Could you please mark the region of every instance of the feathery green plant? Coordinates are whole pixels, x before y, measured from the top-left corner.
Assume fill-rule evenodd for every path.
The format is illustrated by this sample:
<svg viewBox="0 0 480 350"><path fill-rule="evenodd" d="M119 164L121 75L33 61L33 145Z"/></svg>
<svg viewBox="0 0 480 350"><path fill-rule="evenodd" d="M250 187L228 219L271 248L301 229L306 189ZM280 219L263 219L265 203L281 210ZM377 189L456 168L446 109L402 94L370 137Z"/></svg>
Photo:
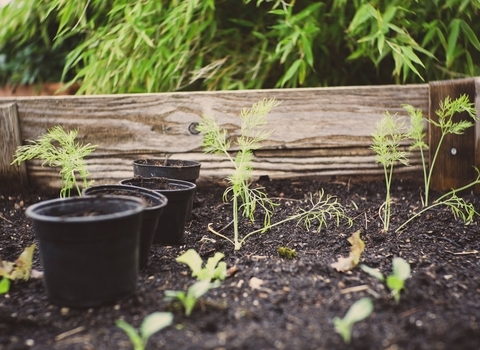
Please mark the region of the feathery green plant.
<svg viewBox="0 0 480 350"><path fill-rule="evenodd" d="M69 197L71 193L71 189L75 187L79 196L81 194L81 190L77 182L76 175L78 173L82 179L84 188L92 184L88 180L89 173L84 158L95 150L96 146L88 144L84 145L75 142L76 138L78 134L78 130L65 131L61 126L56 126L50 129L37 140L33 142L29 140L30 144L19 146L16 150L12 164L19 164L24 161L35 159L43 160L42 166L47 165L53 167L60 167L60 173L62 181L62 187L60 193L60 198Z"/></svg>
<svg viewBox="0 0 480 350"><path fill-rule="evenodd" d="M395 163L399 162L408 166L407 153L401 150L401 143L407 139L406 133L402 131L404 124L400 119L396 118L387 111L383 115L383 117L376 125L375 129L372 134L373 144L371 147L376 155L376 161L383 166L386 186L386 198L384 204L379 210L384 212L381 216L384 231L388 231L390 223L391 209L391 195L390 193L393 173Z"/></svg>
<svg viewBox="0 0 480 350"><path fill-rule="evenodd" d="M273 107L277 106L281 103L274 99L264 99L254 104L249 108L243 108L240 114L241 124L241 134L236 141L236 145L239 149L234 158L230 153L231 142L227 138L227 131L218 125L214 117L204 117L196 129L203 134L203 144L204 152L223 155L234 165L234 171L227 179L230 186L224 191L223 200L231 199L233 206L233 214L234 236L233 241L222 235L220 235L234 244L236 250L240 249L246 238L240 239L239 234L239 212L241 211L244 217L249 218L253 223L256 210L260 206L264 211L264 220L262 232L265 232L270 225L271 217L276 204L268 198L263 188L251 188L250 181L253 168L253 151L260 148L262 143L272 132L263 128L267 123L266 117Z"/></svg>
<svg viewBox="0 0 480 350"><path fill-rule="evenodd" d="M412 139L413 143L411 149L419 148L421 154L424 176L424 187L425 197L424 206L429 206L429 194L431 178L438 155L443 142L446 135L453 134L462 135L465 130L475 125L473 124L479 120L476 116L476 110L473 103L469 102L469 97L465 94L455 99L451 99L448 95L444 100L440 102L439 109L435 111L438 117L438 121L431 119L426 120L441 130L441 135L433 157L428 167L424 157L423 150L429 147L424 143L423 122L424 118L421 110L415 110L413 106L409 105L403 105L410 116L411 120L411 126L407 136ZM452 121L453 116L461 112L466 112L473 121L467 120L463 120L456 122Z"/></svg>
<svg viewBox="0 0 480 350"><path fill-rule="evenodd" d="M234 245L235 250L239 250L249 237L258 233L263 233L274 227L292 220L296 220L308 229L315 224L319 232L326 223L328 218L334 218L338 226L341 219L346 219L350 226L354 223L345 213L343 208L333 196L324 197L324 190L319 191L315 199L311 194L309 200L310 207L306 209L301 209L298 213L276 223L271 222L274 209L278 204L273 202L267 195L262 188L250 188L250 179L253 168L253 150L261 148L261 141L265 140L273 131L264 131L263 126L267 124L266 116L273 107L280 104L274 99L264 99L255 104L250 108L244 108L240 114L241 122L241 134L235 142L238 149L236 156L232 157L229 151L231 146L226 130L220 128L214 117L204 117L197 128L203 135L203 146L205 152L223 155L233 164L234 169L232 174L226 178L230 185L225 191L223 197L224 201L231 199L233 206L233 217L234 235L232 239L214 230L209 223L208 228L212 233L225 239ZM255 212L259 207L263 210L264 218L262 228L249 232L240 239L239 228L239 211L253 222L255 218Z"/></svg>

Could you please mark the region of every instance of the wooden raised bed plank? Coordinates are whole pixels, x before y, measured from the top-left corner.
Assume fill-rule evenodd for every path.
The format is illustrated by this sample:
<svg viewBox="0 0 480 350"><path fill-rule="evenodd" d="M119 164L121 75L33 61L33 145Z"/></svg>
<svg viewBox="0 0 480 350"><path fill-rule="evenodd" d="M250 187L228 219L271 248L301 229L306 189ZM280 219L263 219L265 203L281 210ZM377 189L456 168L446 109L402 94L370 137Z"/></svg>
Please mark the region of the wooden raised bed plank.
<svg viewBox="0 0 480 350"><path fill-rule="evenodd" d="M232 166L221 157L203 154L201 146L201 135L196 134L194 126L201 120L202 115L214 115L221 126L227 128L233 137L239 134L240 121L238 116L241 109L250 106L261 99L274 97L283 102L268 117L269 125L274 131L261 149L255 153L254 176L267 175L273 178L285 177L333 175L361 175L382 174L383 170L375 161L371 149L371 132L386 110L393 114L406 115L401 104L409 104L421 109L427 117L429 110L429 85L425 84L402 85L290 89L205 92L189 92L117 95L4 98L0 101L17 104L22 140L35 140L49 128L59 124L68 129L79 129L78 142L98 145L97 150L86 160L96 184L116 182L133 174L132 160L143 157L170 157L201 161L202 165L200 179L218 179L227 176ZM59 187L60 181L57 169L42 168L40 162L32 161L26 166L32 183L39 186ZM421 165L418 154L414 154L411 162L412 166L407 168L399 167L398 171L405 173L418 173Z"/></svg>
<svg viewBox="0 0 480 350"><path fill-rule="evenodd" d="M26 165L23 163L19 165L10 165L13 160L13 156L18 146L22 145L22 139L20 134L20 130L16 104L14 103L9 103L7 104L0 104L0 138L2 146L0 154L0 182L8 183L10 188L20 189L22 187L27 185L28 181Z"/></svg>

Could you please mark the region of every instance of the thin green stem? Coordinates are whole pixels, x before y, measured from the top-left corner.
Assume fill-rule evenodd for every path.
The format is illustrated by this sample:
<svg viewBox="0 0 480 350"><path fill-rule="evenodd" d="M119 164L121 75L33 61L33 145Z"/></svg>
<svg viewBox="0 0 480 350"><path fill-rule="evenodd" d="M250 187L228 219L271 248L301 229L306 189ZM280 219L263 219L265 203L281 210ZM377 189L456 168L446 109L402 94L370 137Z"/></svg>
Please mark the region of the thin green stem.
<svg viewBox="0 0 480 350"><path fill-rule="evenodd" d="M409 223L416 218L425 212L437 206L444 204L443 202L439 202L426 207L419 212L414 215L409 219L406 221L395 230L395 232L397 232L401 230L403 228Z"/></svg>
<svg viewBox="0 0 480 350"><path fill-rule="evenodd" d="M427 189L429 184L427 174L427 166L425 161L425 157L422 146L421 148L420 146L420 151L421 159L423 167L423 171L424 181L425 191ZM423 206L426 206L426 202L423 202Z"/></svg>
<svg viewBox="0 0 480 350"><path fill-rule="evenodd" d="M238 196L234 194L233 199L233 210L234 230L234 242L235 250L239 250L241 247L242 243L238 240L239 235L238 220L239 222L238 213Z"/></svg>
<svg viewBox="0 0 480 350"><path fill-rule="evenodd" d="M235 245L235 242L231 240L231 239L226 236L222 234L217 231L214 230L211 225L213 224L209 223L207 227L209 231L216 235L225 239L234 245Z"/></svg>
<svg viewBox="0 0 480 350"><path fill-rule="evenodd" d="M429 202L429 194L431 179L434 167L437 157L439 153L440 147L446 134L442 128L442 134L440 138L432 160L430 164L429 169L428 176L425 188L425 206L428 206Z"/></svg>

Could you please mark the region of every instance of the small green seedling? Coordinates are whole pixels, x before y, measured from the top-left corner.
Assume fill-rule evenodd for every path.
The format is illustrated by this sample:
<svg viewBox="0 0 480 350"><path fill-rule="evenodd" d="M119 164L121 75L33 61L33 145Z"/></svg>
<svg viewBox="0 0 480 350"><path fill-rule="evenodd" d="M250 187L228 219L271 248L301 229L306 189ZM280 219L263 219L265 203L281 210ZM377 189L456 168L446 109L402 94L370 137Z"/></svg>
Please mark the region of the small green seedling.
<svg viewBox="0 0 480 350"><path fill-rule="evenodd" d="M354 303L349 309L343 319L336 317L333 319L334 325L336 331L343 339L346 344L350 344L351 340L351 335L352 329L354 324L365 319L372 313L373 309L373 304L370 298L361 298Z"/></svg>
<svg viewBox="0 0 480 350"><path fill-rule="evenodd" d="M204 152L225 156L232 164L234 168L233 173L227 177L229 184L223 195L224 200L231 199L232 205L234 235L233 240L212 230L211 231L234 244L235 250L239 250L250 234L240 239L239 234L239 211L253 222L256 210L262 207L264 214L264 227L260 232L265 232L268 228L276 204L269 199L262 188L251 188L250 183L253 167L253 151L261 148L261 142L267 139L273 130L265 130L263 126L267 125L266 117L272 109L281 103L274 99L264 99L254 104L249 108L242 109L240 113L241 125L241 135L237 138L235 146L239 149L234 158L230 153L231 142L227 139L227 131L220 128L214 117L204 116L197 128L199 132L203 134L203 144Z"/></svg>
<svg viewBox="0 0 480 350"><path fill-rule="evenodd" d="M9 292L10 288L11 281L18 280L27 280L31 277L41 277L42 273L32 269L32 263L33 255L36 245L32 243L32 245L24 249L15 262L11 262L0 260L0 275L2 278L0 281L0 294L5 294Z"/></svg>
<svg viewBox="0 0 480 350"><path fill-rule="evenodd" d="M277 250L278 255L283 258L288 259L293 259L297 257L297 252L293 249L286 247L278 247Z"/></svg>
<svg viewBox="0 0 480 350"><path fill-rule="evenodd" d="M425 136L423 132L424 120L422 111L410 105L403 106L410 116L411 124L410 129L406 135L413 140L411 149L419 148L422 161L424 177L424 185L425 197L424 206L429 206L429 192L432 175L439 152L446 135L451 134L462 135L468 128L473 127L478 120L476 113L475 104L469 101L469 97L465 94L453 100L448 95L439 105L439 109L435 112L438 117L438 121L429 118L425 121L441 129L441 135L429 166L427 166L423 151L429 147L423 140ZM463 120L456 122L452 121L453 116L465 111L472 120Z"/></svg>
<svg viewBox="0 0 480 350"><path fill-rule="evenodd" d="M150 336L159 331L171 325L173 320L173 314L168 312L155 312L147 316L146 316L141 325L139 331L138 331L131 325L125 321L120 319L116 321L116 326L123 330L129 338L133 346L134 350L144 350Z"/></svg>
<svg viewBox="0 0 480 350"><path fill-rule="evenodd" d="M373 144L371 147L376 155L376 161L383 166L386 186L386 199L379 211L384 213L380 217L383 223L383 227L384 231L388 231L390 222L391 210L391 187L394 165L398 162L408 166L407 153L401 150L401 145L403 141L407 139L407 133L402 131L404 124L400 119L396 118L386 111L378 124L372 134Z"/></svg>
<svg viewBox="0 0 480 350"><path fill-rule="evenodd" d="M79 196L81 191L76 179L77 172L83 180L83 187L87 187L92 183L87 180L90 174L87 168L84 158L95 150L96 146L90 145L81 145L75 142L78 133L78 129L67 132L60 126L55 126L42 136L36 141L29 141L31 144L21 146L17 148L12 164L19 164L24 161L35 159L43 160L42 166L47 165L53 167L60 167L60 173L62 181L62 187L60 193L60 198L69 197L71 193L71 189L75 187Z"/></svg>
<svg viewBox="0 0 480 350"><path fill-rule="evenodd" d="M220 282L212 282L203 280L205 281L198 281L192 285L188 288L187 292L181 291L166 290L164 300L167 301L177 300L181 302L185 310L185 315L189 317L196 304L198 299L208 292L209 290L220 286Z"/></svg>
<svg viewBox="0 0 480 350"><path fill-rule="evenodd" d="M214 117L204 117L196 130L203 134L203 147L205 153L212 153L225 156L232 164L234 169L232 174L227 177L230 186L224 191L223 200L232 200L233 234L233 240L212 228L212 224L208 224L208 230L214 234L223 238L233 244L235 250L239 250L250 236L259 233L264 233L274 227L295 219L309 229L313 225L318 224L318 231L325 225L327 218L335 218L338 226L340 219L346 218L351 227L353 221L344 214L343 207L332 197L323 198L323 190L319 192L317 201L313 202L313 195L310 199L311 207L276 223L270 223L274 210L279 204L272 201L267 195L262 187L252 188L250 179L252 174L254 156L253 151L259 149L262 141L266 140L273 130L267 130L263 128L267 123L266 117L273 107L277 106L281 103L274 99L263 99L249 108L243 108L240 114L241 124L241 135L236 139L235 146L237 150L235 157L231 155L231 143L228 138L227 129L221 129ZM262 210L264 218L262 228L249 232L240 238L239 223L239 213L253 222L258 208Z"/></svg>
<svg viewBox="0 0 480 350"><path fill-rule="evenodd" d="M224 253L216 252L214 256L209 258L206 263L204 268L202 267L203 263L202 259L198 253L193 249L190 249L178 257L175 261L186 264L191 269L192 273L192 277L196 277L197 279L201 281L224 280L227 274L226 263L219 261L224 257Z"/></svg>
<svg viewBox="0 0 480 350"><path fill-rule="evenodd" d="M400 293L404 288L405 282L411 275L411 269L409 263L404 259L399 257L395 257L392 262L392 274L386 277L386 283L387 287L391 290L391 294L396 302L398 303L400 299ZM384 282L385 280L384 276L377 270L369 267L365 265L361 265L362 270L381 281Z"/></svg>

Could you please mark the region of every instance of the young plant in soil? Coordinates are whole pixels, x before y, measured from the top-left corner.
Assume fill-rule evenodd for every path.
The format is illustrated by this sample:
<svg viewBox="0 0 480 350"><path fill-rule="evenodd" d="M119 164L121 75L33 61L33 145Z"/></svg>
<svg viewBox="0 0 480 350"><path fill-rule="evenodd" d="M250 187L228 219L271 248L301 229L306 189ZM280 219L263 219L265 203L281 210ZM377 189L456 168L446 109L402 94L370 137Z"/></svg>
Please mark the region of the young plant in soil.
<svg viewBox="0 0 480 350"><path fill-rule="evenodd" d="M196 282L188 288L187 292L181 291L166 290L164 300L167 301L177 300L183 305L185 312L185 316L190 316L199 298L205 294L211 289L219 287L221 283L217 281L216 282L212 282L204 280L201 280Z"/></svg>
<svg viewBox="0 0 480 350"><path fill-rule="evenodd" d="M473 103L469 103L469 97L465 94L453 100L448 96L440 103L439 108L436 112L439 121L428 119L426 121L441 129L441 136L433 157L429 166L427 166L423 150L428 149L428 145L423 141L425 134L423 133L424 121L423 114L420 109L415 110L414 106L408 105L403 106L410 116L411 126L407 134L407 136L413 140L413 143L409 149L414 149L419 148L423 167L424 181L424 190L425 194L424 207L429 205L429 194L431 178L439 151L446 135L451 134L455 134L460 135L464 134L465 130L473 126L478 120L476 116L476 110ZM458 122L453 122L453 116L461 112L466 112L474 121L462 120Z"/></svg>
<svg viewBox="0 0 480 350"><path fill-rule="evenodd" d="M365 265L360 265L363 271L376 278L382 282L386 282L387 287L391 290L391 294L396 302L398 303L400 299L400 293L403 289L406 281L411 275L411 269L409 263L402 258L396 256L392 261L392 274L386 277L386 281L384 276L377 270L369 267Z"/></svg>
<svg viewBox="0 0 480 350"><path fill-rule="evenodd" d="M224 253L216 252L214 256L209 258L206 264L202 268L203 262L199 254L193 249L189 249L184 253L178 257L175 261L186 264L191 269L192 273L192 277L196 277L200 281L224 280L227 274L226 263L219 261L224 257Z"/></svg>
<svg viewBox="0 0 480 350"><path fill-rule="evenodd" d="M338 226L341 219L346 219L351 227L353 221L344 214L343 207L332 197L323 198L323 190L318 193L318 198L315 202L312 195L310 199L311 207L276 223L270 223L275 207L279 205L273 202L267 195L262 187L252 188L250 182L253 166L253 151L259 149L262 141L266 140L273 131L262 128L267 124L266 117L273 107L277 106L281 103L274 99L264 99L254 104L249 108L243 108L240 114L241 124L241 134L234 143L238 150L234 158L230 153L231 142L228 138L227 131L220 128L214 117L204 116L197 128L199 132L203 134L203 142L204 152L216 154L225 156L232 164L234 168L233 173L227 177L230 186L224 191L223 201L230 199L233 205L233 225L234 233L232 239L213 229L210 223L208 228L212 233L225 239L234 245L234 250L239 250L250 236L259 233L263 233L276 226L292 220L296 220L304 224L307 229L318 222L318 231L325 225L327 218L335 218ZM239 213L254 222L256 212L259 207L263 212L264 218L262 228L250 232L241 237L239 233Z"/></svg>
<svg viewBox="0 0 480 350"><path fill-rule="evenodd" d="M84 158L95 150L96 146L88 144L84 145L75 142L76 138L78 134L78 130L65 131L61 126L56 126L50 129L37 140L33 141L29 140L30 144L24 145L17 148L12 164L19 164L24 161L38 159L43 161L42 166L48 163L48 166L61 168L60 173L62 181L62 187L60 193L60 197L64 198L70 196L72 187L75 187L79 196L81 196L81 190L77 182L76 175L78 172L83 182L83 188L87 187L92 184L88 180L89 173Z"/></svg>
<svg viewBox="0 0 480 350"><path fill-rule="evenodd" d="M155 312L147 316L146 316L141 325L138 332L132 325L121 319L116 321L116 326L123 330L129 338L132 344L134 350L144 350L151 335L171 325L173 321L173 314L168 312Z"/></svg>
<svg viewBox="0 0 480 350"><path fill-rule="evenodd" d="M264 212L264 233L269 226L275 205L266 195L263 188L253 188L249 185L253 167L253 151L261 147L261 142L267 139L272 132L263 128L267 123L266 116L272 109L281 104L275 99L263 99L249 108L242 109L240 113L241 125L241 134L237 139L235 143L239 150L234 158L230 153L231 142L227 138L227 131L220 128L214 117L204 117L198 127L198 131L203 134L203 147L205 153L212 153L225 156L234 166L234 171L227 179L230 185L224 192L223 199L231 198L233 206L233 214L234 236L233 240L215 231L211 231L234 244L235 250L239 250L250 234L240 239L239 234L239 220L238 216L240 211L253 222L257 207L261 207Z"/></svg>
<svg viewBox="0 0 480 350"><path fill-rule="evenodd" d="M390 223L391 209L391 195L390 193L393 173L395 163L399 162L408 166L407 153L401 150L401 143L407 139L406 133L402 131L404 124L400 119L396 118L386 111L378 124L377 122L375 129L372 134L373 144L371 147L376 155L376 161L383 166L386 186L386 198L384 204L379 210L384 213L380 217L383 223L383 230L388 231Z"/></svg>
<svg viewBox="0 0 480 350"><path fill-rule="evenodd" d="M336 331L342 338L346 344L350 344L351 340L351 335L352 329L354 324L365 319L372 313L373 309L373 304L370 298L361 298L351 305L349 309L343 319L336 317L333 319L334 325Z"/></svg>
<svg viewBox="0 0 480 350"><path fill-rule="evenodd" d="M203 262L199 254L193 249L189 249L177 258L176 261L185 264L191 268L192 276L197 278L197 282L190 286L186 292L182 291L175 291L169 290L165 291L165 301L177 300L181 302L185 310L186 316L189 316L193 310L197 302L197 300L211 289L221 285L220 281L225 279L227 273L226 268L226 262L219 262L224 256L224 254L218 252L212 257L210 257L204 267L202 267Z"/></svg>
<svg viewBox="0 0 480 350"><path fill-rule="evenodd" d="M453 189L440 197L430 204L429 197L430 183L437 156L444 139L447 134L455 134L462 135L467 128L472 127L474 123L467 120L463 120L459 122L453 122L452 118L456 113L467 112L470 117L476 122L476 110L473 103L470 103L467 95L462 95L454 100L447 96L444 101L440 103L439 109L436 112L439 118L438 122L429 119L428 122L433 124L441 129L441 136L433 157L432 161L429 167L427 166L424 155L423 150L428 149L428 145L424 143L423 124L424 118L421 110L415 110L413 106L409 105L403 106L410 116L411 126L406 135L413 140L411 149L419 148L423 165L425 199L423 203L424 208L406 221L396 229L396 233L400 231L410 222L425 212L439 206L446 206L450 208L456 218L461 218L465 224L470 223L475 215L479 215L472 204L457 196L456 193L463 191L480 183L480 171L474 167L477 172L477 178L470 183L457 189Z"/></svg>

